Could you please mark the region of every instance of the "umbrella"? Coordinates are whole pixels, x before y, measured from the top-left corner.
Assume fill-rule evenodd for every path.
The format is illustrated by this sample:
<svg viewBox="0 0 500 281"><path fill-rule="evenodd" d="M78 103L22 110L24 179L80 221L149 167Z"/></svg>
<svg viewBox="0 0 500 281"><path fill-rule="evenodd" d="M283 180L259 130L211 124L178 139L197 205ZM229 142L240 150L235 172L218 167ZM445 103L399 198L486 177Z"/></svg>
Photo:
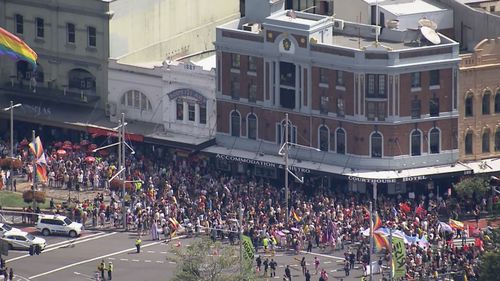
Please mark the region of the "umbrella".
<svg viewBox="0 0 500 281"><path fill-rule="evenodd" d="M82 140L80 143L80 145L85 146L90 144L91 143L87 140Z"/></svg>
<svg viewBox="0 0 500 281"><path fill-rule="evenodd" d="M291 230L295 232L298 232L300 230L298 228L292 227Z"/></svg>
<svg viewBox="0 0 500 281"><path fill-rule="evenodd" d="M61 150L57 150L57 154L62 156L67 154L67 152L63 149L59 149Z"/></svg>
<svg viewBox="0 0 500 281"><path fill-rule="evenodd" d="M91 163L95 162L96 158L95 160L95 157L91 156L87 156L86 158L85 156L85 161L89 163Z"/></svg>
<svg viewBox="0 0 500 281"><path fill-rule="evenodd" d="M277 234L282 237L285 236L286 236L284 232L280 231L277 231Z"/></svg>
<svg viewBox="0 0 500 281"><path fill-rule="evenodd" d="M286 230L282 230L283 233L288 234L290 233L290 231L285 229Z"/></svg>

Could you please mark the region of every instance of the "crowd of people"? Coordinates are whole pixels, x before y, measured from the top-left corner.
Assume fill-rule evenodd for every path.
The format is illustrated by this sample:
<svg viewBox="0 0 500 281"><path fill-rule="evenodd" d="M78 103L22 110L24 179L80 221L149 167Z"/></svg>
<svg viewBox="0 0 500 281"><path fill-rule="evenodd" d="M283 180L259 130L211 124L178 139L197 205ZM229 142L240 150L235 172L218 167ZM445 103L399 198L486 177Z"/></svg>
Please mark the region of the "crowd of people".
<svg viewBox="0 0 500 281"><path fill-rule="evenodd" d="M183 228L187 234L206 233L214 240L227 239L231 245L237 241L239 215L242 211L243 232L250 237L258 253L273 253L279 249L291 251L300 256L318 247L322 252L343 251L345 258L344 269L346 277L355 264L361 264L366 276L370 251L369 237L362 233L370 226L369 195L365 194L338 191L328 188L292 183L288 215L285 206L285 193L274 181L243 175L230 175L216 169L209 159L200 156L180 157L175 154L168 155L160 148L146 153L139 148L135 154L126 156L126 177L132 184L127 184L128 202L124 211L120 199L120 185L108 184L108 180L117 170L116 153L91 154L89 148L91 141L82 141L61 153L64 142L52 142L47 144L49 187L71 189L92 189L103 191L93 200L78 202L72 210L71 216L82 223L96 227L112 224L117 227L121 224L125 212L127 227L141 234L151 233L152 239L168 238ZM482 246L466 242L456 246L453 239L459 234L466 235L467 230L444 229L439 219L444 215L454 215L447 212L454 203L454 211L461 206L479 212L485 209L484 200L457 203L455 199L435 194L427 194L411 199L403 195L393 196L380 195L374 203L374 209L381 219L383 225L428 243L406 243L406 275L403 280L418 280L422 278L437 278L450 272L465 274L469 280L477 280L479 258L483 250ZM323 280L328 280L328 274L321 268L319 258L309 260L314 269L303 266L303 276L314 274ZM380 269L389 266L389 257L381 251ZM22 156L27 166L31 163L25 152ZM104 200L104 191L109 192L110 202ZM270 261L265 259L265 267L273 267ZM480 240L485 232L480 231L476 234ZM25 149L16 144L17 151ZM305 192L313 188L315 193ZM291 279L285 272L285 279Z"/></svg>

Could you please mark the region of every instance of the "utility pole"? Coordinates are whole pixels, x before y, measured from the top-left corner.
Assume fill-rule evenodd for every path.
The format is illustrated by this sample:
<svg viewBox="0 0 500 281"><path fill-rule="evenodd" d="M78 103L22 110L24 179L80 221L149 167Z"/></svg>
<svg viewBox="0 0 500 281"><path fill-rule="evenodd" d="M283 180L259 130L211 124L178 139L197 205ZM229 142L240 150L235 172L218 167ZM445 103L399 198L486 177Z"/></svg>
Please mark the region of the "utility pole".
<svg viewBox="0 0 500 281"><path fill-rule="evenodd" d="M389 252L390 250L389 261L390 269L389 276L389 280L392 281L393 279L393 269L394 271L393 264L393 254L392 237L392 227L389 227Z"/></svg>
<svg viewBox="0 0 500 281"><path fill-rule="evenodd" d="M373 279L373 272L372 261L373 243L373 231L374 233L373 224L373 215L372 217L373 211L373 204L370 200L369 207L370 226L370 240L369 259L370 277L370 281L374 280Z"/></svg>
<svg viewBox="0 0 500 281"><path fill-rule="evenodd" d="M36 210L36 190L36 168L37 156L35 155L33 155L32 172L32 177L33 195L33 203L32 201L33 207L33 212L37 211ZM36 138L35 134L35 130L32 130L32 142L35 143L35 138Z"/></svg>
<svg viewBox="0 0 500 281"><path fill-rule="evenodd" d="M13 190L13 169L12 169L14 157L14 146L13 144L14 140L13 136L14 130L13 114L14 108L21 106L23 104L19 103L14 105L12 100L11 102L10 100L10 106L6 108L2 109L5 111L10 111L10 155L12 160L10 168L10 180L11 190Z"/></svg>
<svg viewBox="0 0 500 281"><path fill-rule="evenodd" d="M243 225L242 226L243 220L243 210L241 200L239 203L239 213L238 211L239 219L238 229L239 235L239 250L240 268L240 272L243 277L243 242L242 244L243 238L243 229L242 231Z"/></svg>
<svg viewBox="0 0 500 281"><path fill-rule="evenodd" d="M288 144L289 140L288 141L289 124L288 113L286 113L285 116L285 138L284 143L285 141L284 150L284 154L285 160L284 158L285 166L285 186L286 216L285 214L286 220L286 225L288 225L289 221L289 194L288 177L289 169L288 164L289 152L289 148Z"/></svg>
<svg viewBox="0 0 500 281"><path fill-rule="evenodd" d="M127 216L125 201L126 188L125 190L126 182L126 170L125 165L126 167L125 148L125 113L122 113L121 123L122 125L120 129L121 129L121 150L122 156L121 154L123 169L122 194L122 208L123 226L126 231L127 228L127 221L126 214Z"/></svg>

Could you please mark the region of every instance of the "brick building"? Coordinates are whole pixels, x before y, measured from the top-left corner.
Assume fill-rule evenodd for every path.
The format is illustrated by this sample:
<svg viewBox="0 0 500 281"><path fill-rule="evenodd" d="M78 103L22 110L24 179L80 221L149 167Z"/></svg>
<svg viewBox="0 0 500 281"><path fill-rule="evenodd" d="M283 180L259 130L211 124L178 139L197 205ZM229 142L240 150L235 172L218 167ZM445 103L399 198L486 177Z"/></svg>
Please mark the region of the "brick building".
<svg viewBox="0 0 500 281"><path fill-rule="evenodd" d="M407 191L408 182L428 183L428 179L441 176L462 175L471 169L458 163L457 127L458 123L457 77L458 73L458 43L440 34L435 34L441 43L434 44L425 39L418 31L407 30L403 31L344 21L321 15L285 10L283 1L261 0L259 5L251 6L247 4L245 17L218 27L216 44L217 52L217 145L208 151L216 153L222 167L232 171L274 177L284 161L276 154L284 138L284 116L288 112L290 123L289 138L291 142L316 148L321 151L293 148L290 153L296 171L302 174L318 175L331 184L343 183L351 189L362 191L372 182L391 193Z"/></svg>

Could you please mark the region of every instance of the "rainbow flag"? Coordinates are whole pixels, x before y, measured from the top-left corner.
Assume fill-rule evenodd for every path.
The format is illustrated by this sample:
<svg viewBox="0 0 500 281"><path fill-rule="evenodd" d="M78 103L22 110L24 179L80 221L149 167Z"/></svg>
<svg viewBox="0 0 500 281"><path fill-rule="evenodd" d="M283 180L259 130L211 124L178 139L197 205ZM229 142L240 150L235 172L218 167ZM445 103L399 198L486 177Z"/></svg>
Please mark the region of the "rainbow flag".
<svg viewBox="0 0 500 281"><path fill-rule="evenodd" d="M388 237L383 234L377 233L373 233L373 242L375 251L378 252L382 251L384 249L389 249L389 245L390 245L388 238Z"/></svg>
<svg viewBox="0 0 500 281"><path fill-rule="evenodd" d="M465 227L463 222L458 221L451 219L449 219L449 225L453 228L463 230Z"/></svg>
<svg viewBox="0 0 500 281"><path fill-rule="evenodd" d="M36 159L40 159L41 156L42 158L43 152L43 146L39 137L36 137L34 141L29 144L30 151L33 153L36 158Z"/></svg>
<svg viewBox="0 0 500 281"><path fill-rule="evenodd" d="M373 229L375 230L381 227L382 226L382 222L379 215L378 214L377 212L375 215L375 219L373 223Z"/></svg>
<svg viewBox="0 0 500 281"><path fill-rule="evenodd" d="M301 220L301 217L299 216L298 215L293 209L292 211L292 215L294 219L298 222L302 221Z"/></svg>
<svg viewBox="0 0 500 281"><path fill-rule="evenodd" d="M47 173L47 169L45 165L37 164L36 165L36 180L39 182L44 182L44 183L48 181Z"/></svg>
<svg viewBox="0 0 500 281"><path fill-rule="evenodd" d="M13 58L17 60L24 60L32 64L36 69L36 62L38 57L36 53L23 41L19 38L6 30L0 27L0 55L6 54Z"/></svg>

